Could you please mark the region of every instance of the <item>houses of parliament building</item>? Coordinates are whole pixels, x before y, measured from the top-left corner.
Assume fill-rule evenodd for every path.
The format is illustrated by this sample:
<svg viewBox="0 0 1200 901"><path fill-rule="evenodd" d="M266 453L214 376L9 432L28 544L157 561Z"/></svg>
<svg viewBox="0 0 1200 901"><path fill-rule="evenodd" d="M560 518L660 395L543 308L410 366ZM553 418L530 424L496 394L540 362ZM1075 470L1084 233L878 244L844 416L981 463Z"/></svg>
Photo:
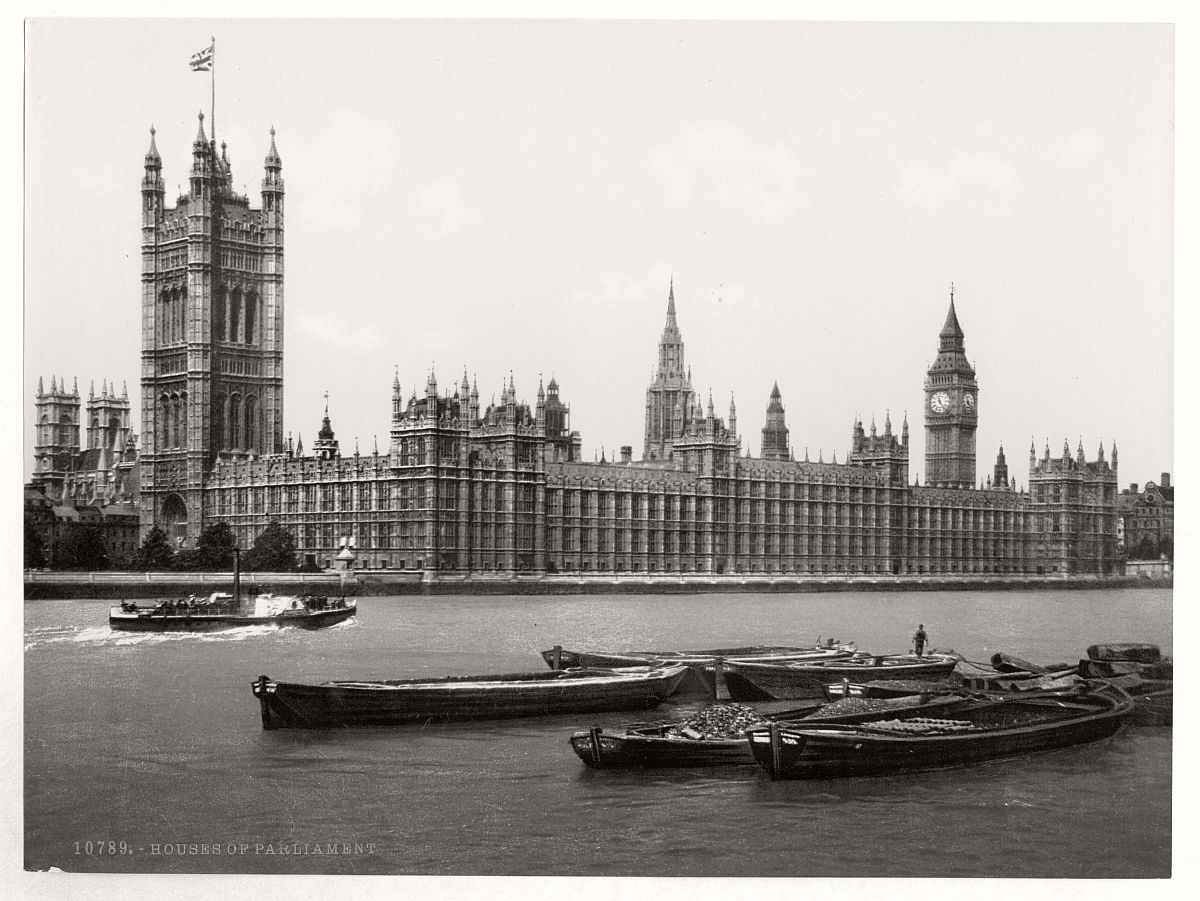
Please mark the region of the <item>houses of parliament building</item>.
<svg viewBox="0 0 1200 901"><path fill-rule="evenodd" d="M283 436L284 243L285 194L281 160L271 131L257 208L235 190L225 148L206 138L201 114L187 190L169 207L153 132L142 179L142 351L138 510L143 534L155 525L192 544L206 524L226 522L246 548L272 519L294 534L299 557L328 567L347 536L354 536L359 569L419 571L427 580L568 574L657 575L1050 574L1117 574L1117 447L1086 460L1083 449L1030 450L1025 488L1018 492L1001 447L988 478L978 481L975 444L981 398L951 294L934 361L924 377L925 484L909 481L909 422L853 425L850 452L842 463L795 459L779 386L769 393L758 456L742 455L736 407L723 418L693 390L671 284L654 379L647 389L641 458L624 446L617 459L585 462L557 381L538 385L534 403L520 400L510 376L498 401L482 407L476 385L466 379L443 387L430 371L422 389L403 395L398 374L393 384L389 445L366 454L341 450L327 410L317 438L307 450Z"/></svg>

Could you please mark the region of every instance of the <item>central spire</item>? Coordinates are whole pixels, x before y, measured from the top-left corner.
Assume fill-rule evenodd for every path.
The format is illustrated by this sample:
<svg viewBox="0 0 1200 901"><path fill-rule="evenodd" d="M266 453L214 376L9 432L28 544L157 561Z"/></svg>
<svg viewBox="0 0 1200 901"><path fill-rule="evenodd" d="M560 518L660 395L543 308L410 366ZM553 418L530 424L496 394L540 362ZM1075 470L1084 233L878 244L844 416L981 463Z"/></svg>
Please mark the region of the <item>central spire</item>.
<svg viewBox="0 0 1200 901"><path fill-rule="evenodd" d="M949 308L945 322L939 335L940 341L940 350L946 351L951 350L956 350L960 351L964 349L963 340L965 336L957 318L954 300L954 286L951 282Z"/></svg>

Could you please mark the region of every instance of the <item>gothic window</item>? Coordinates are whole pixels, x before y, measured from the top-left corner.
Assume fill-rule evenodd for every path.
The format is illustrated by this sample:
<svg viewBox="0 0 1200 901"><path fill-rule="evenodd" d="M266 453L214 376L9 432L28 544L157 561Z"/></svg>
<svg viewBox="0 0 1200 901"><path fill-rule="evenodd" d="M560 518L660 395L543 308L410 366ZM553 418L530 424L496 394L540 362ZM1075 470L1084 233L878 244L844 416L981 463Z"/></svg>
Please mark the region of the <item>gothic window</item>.
<svg viewBox="0 0 1200 901"><path fill-rule="evenodd" d="M257 440L256 417L257 413L256 404L256 399L253 395L245 400L244 423L244 445L247 450L257 450Z"/></svg>
<svg viewBox="0 0 1200 901"><path fill-rule="evenodd" d="M253 344L256 339L258 303L257 302L257 295L252 292L247 295L245 302L245 344Z"/></svg>
<svg viewBox="0 0 1200 901"><path fill-rule="evenodd" d="M231 449L241 449L242 445L242 402L240 396L235 394L230 398L229 415L229 445Z"/></svg>
<svg viewBox="0 0 1200 901"><path fill-rule="evenodd" d="M235 289L230 298L230 303L228 313L228 339L231 343L239 341L239 332L240 316L242 301L242 295L240 289Z"/></svg>
<svg viewBox="0 0 1200 901"><path fill-rule="evenodd" d="M169 446L169 425L170 401L169 396L165 394L160 397L159 405L158 428L158 443L160 448L165 448Z"/></svg>
<svg viewBox="0 0 1200 901"><path fill-rule="evenodd" d="M179 404L178 395L172 395L169 402L168 427L168 438L167 445L170 447L178 447Z"/></svg>
<svg viewBox="0 0 1200 901"><path fill-rule="evenodd" d="M226 335L226 310L228 302L228 290L222 287L218 292L214 300L213 309L213 336L214 340L223 340Z"/></svg>
<svg viewBox="0 0 1200 901"><path fill-rule="evenodd" d="M187 329L186 330L187 312L187 295L186 286L179 291L177 302L177 321L176 342L182 342L186 341Z"/></svg>
<svg viewBox="0 0 1200 901"><path fill-rule="evenodd" d="M187 396L186 392L182 392L179 396L176 402L177 421L176 424L176 436L177 446L183 447L187 447Z"/></svg>
<svg viewBox="0 0 1200 901"><path fill-rule="evenodd" d="M226 449L225 444L226 433L225 429L227 413L226 408L226 398L224 394L217 394L215 398L211 416L212 426L212 440L214 449L218 451Z"/></svg>

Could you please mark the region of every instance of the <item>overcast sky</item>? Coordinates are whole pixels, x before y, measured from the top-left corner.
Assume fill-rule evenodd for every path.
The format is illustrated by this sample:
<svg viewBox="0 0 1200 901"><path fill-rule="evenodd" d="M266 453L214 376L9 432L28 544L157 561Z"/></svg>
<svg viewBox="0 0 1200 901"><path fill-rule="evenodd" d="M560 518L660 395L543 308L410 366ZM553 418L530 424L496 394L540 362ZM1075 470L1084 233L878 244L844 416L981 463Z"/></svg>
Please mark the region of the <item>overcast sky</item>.
<svg viewBox="0 0 1200 901"><path fill-rule="evenodd" d="M285 433L314 440L326 393L342 452L386 450L395 367L407 397L435 365L440 388L476 376L484 405L513 372L519 397L534 402L539 378L557 377L588 459L628 443L641 457L645 403L672 278L693 386L725 416L733 394L744 446L757 457L769 392L778 381L796 454L845 460L855 416L911 422L910 476L924 478L923 383L955 283L957 311L979 382L978 477L986 478L1002 441L1012 473L1025 485L1029 447L1120 446L1120 482L1144 482L1172 469L1173 34L1169 26L690 22L122 20L34 20L26 26L24 474L31 468L33 396L39 376L77 377L85 399L90 381L127 382L140 429L140 178L153 124L170 202L187 177L200 109L210 132L210 76L189 71L186 60L216 36L216 137L227 143L235 183L256 205L272 125L286 178Z"/></svg>

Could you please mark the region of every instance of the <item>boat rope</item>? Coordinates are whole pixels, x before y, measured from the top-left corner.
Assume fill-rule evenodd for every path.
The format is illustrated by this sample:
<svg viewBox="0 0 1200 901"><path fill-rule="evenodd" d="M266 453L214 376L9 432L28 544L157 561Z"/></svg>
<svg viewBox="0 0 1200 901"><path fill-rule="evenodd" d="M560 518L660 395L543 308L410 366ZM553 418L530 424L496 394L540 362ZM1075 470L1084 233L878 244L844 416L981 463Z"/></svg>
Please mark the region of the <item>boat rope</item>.
<svg viewBox="0 0 1200 901"><path fill-rule="evenodd" d="M956 657L960 661L985 670L993 670L994 668L991 663L984 663L970 660L960 653L951 649L944 650L938 649L931 649L930 654L939 654Z"/></svg>

